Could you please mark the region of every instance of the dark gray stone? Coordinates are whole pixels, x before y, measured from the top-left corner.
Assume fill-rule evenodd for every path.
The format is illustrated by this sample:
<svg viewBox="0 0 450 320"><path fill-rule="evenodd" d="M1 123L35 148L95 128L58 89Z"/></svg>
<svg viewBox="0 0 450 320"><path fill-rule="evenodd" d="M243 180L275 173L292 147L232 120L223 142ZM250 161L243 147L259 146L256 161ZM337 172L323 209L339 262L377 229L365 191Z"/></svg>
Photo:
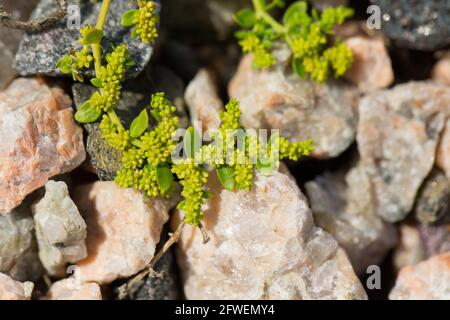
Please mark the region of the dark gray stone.
<svg viewBox="0 0 450 320"><path fill-rule="evenodd" d="M394 1L390 0L370 0L374 4L380 6L382 15L388 19L383 19L382 30L386 36L393 40L398 46L412 49L423 50L433 50L444 47L450 43L450 0L398 0Z"/></svg>
<svg viewBox="0 0 450 320"><path fill-rule="evenodd" d="M184 86L183 82L170 70L164 67L156 66L153 68L147 68L143 74L138 78L125 82L122 96L115 109L119 117L123 122L124 126L128 128L133 120L143 108L149 105L151 94L157 92L165 92L167 97L172 101L177 108L177 114L180 119L180 127L187 127L189 123L183 100ZM114 180L117 170L121 167L121 153L117 150L109 146L102 137L99 125L100 118L96 123L87 124L83 125L87 133L86 144L86 149L93 167L100 179L104 181L110 181ZM96 88L85 84L74 84L72 88L73 95L76 108L82 105L95 92Z"/></svg>
<svg viewBox="0 0 450 320"><path fill-rule="evenodd" d="M168 250L157 263L155 267L155 270L157 274L148 276L135 286L135 287L129 294L127 298L134 300L174 300L179 299L178 286L177 287L173 252Z"/></svg>
<svg viewBox="0 0 450 320"><path fill-rule="evenodd" d="M450 194L450 185L446 176L443 172L437 169L434 169L425 180L417 195L414 211L416 219L425 224L433 223L439 220L446 212L448 206L448 202Z"/></svg>
<svg viewBox="0 0 450 320"><path fill-rule="evenodd" d="M43 74L53 76L59 76L64 75L55 67L58 60L72 49L81 49L78 40L80 36L78 28L70 29L67 26L67 17L54 26L41 32L35 33L26 33L21 42L15 58L14 65L21 75ZM120 26L121 15L128 10L137 7L130 1L112 1L104 31L105 36L102 43L105 52L111 50L112 45L117 45L123 43L127 44L131 58L135 61L135 65L128 69L127 77L131 78L135 77L143 70L150 59L153 51L153 44L143 44L139 38L131 39L131 29ZM101 1L96 3L81 0L69 0L69 5L79 5L81 16L81 26L88 24L95 25L101 5ZM32 14L32 18L46 16L55 8L55 4L54 0L42 0ZM82 73L85 75L92 76L94 71L92 69Z"/></svg>

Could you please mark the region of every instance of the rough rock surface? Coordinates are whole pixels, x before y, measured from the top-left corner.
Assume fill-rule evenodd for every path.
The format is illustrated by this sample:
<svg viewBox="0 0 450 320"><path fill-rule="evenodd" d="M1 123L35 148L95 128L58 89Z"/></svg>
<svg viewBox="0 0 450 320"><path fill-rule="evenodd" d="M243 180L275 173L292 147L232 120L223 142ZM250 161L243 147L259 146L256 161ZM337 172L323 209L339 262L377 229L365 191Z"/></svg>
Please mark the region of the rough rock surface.
<svg viewBox="0 0 450 320"><path fill-rule="evenodd" d="M295 182L289 175L278 172L268 178L257 174L251 191L231 192L221 189L215 176L211 176L208 185L214 196L204 207L205 216L204 226L211 239L205 246L202 242L202 236L197 228L187 226L183 231L182 238L177 251L186 299L276 299L365 299L366 295L345 254L332 236L314 225L313 218L306 199L299 190Z"/></svg>
<svg viewBox="0 0 450 320"><path fill-rule="evenodd" d="M19 45L23 32L19 30L12 30L0 25L0 90L4 88L14 77L17 74L12 65L14 57ZM38 0L3 0L2 4L5 10L11 14L14 19L22 20L26 20L29 16L32 10L38 2Z"/></svg>
<svg viewBox="0 0 450 320"><path fill-rule="evenodd" d="M65 267L67 263L74 263L86 257L87 251L85 241L87 235L86 224L79 213L75 204L69 196L67 185L63 182L48 181L45 186L45 196L31 207L36 225L36 235L39 247L39 257L43 264L49 275L56 276L63 276L65 273Z"/></svg>
<svg viewBox="0 0 450 320"><path fill-rule="evenodd" d="M450 119L447 119L443 132L440 139L436 154L436 166L443 170L450 182Z"/></svg>
<svg viewBox="0 0 450 320"><path fill-rule="evenodd" d="M415 203L414 212L416 219L421 222L427 224L434 223L444 216L448 209L448 203L450 195L450 184L445 174L441 171L437 169L433 169L424 182L417 195Z"/></svg>
<svg viewBox="0 0 450 320"><path fill-rule="evenodd" d="M32 282L28 282L22 283L14 280L8 276L0 272L0 300L30 300L32 291L34 286Z"/></svg>
<svg viewBox="0 0 450 320"><path fill-rule="evenodd" d="M71 100L61 89L47 86L42 80L21 78L16 80L4 91L0 93L0 213L7 214L20 203L28 194L44 185L50 177L73 170L85 160L85 153L82 136L82 129L74 122L71 106Z"/></svg>
<svg viewBox="0 0 450 320"><path fill-rule="evenodd" d="M399 228L399 239L397 247L395 249L393 257L393 263L397 271L398 270L409 265L414 265L427 258L425 247L423 242L419 230L415 226L407 224L401 224Z"/></svg>
<svg viewBox="0 0 450 320"><path fill-rule="evenodd" d="M354 57L354 61L351 67L344 76L358 86L359 89L364 92L371 91L388 87L394 81L394 75L390 58L387 51L383 40L381 37L375 38L368 38L360 36L355 36L345 40L345 42L352 51Z"/></svg>
<svg viewBox="0 0 450 320"><path fill-rule="evenodd" d="M383 222L381 218L376 215L375 208L376 204L372 195L369 177L361 166L357 165L347 172L327 173L306 184L306 188L315 222L326 231L332 234L346 252L357 274L361 274L365 272L368 266L381 263L386 254L396 243L397 239L395 229L391 224Z"/></svg>
<svg viewBox="0 0 450 320"><path fill-rule="evenodd" d="M433 80L435 80L442 83L450 86L450 52L447 52L446 55L439 60L438 61L433 68L432 75Z"/></svg>
<svg viewBox="0 0 450 320"><path fill-rule="evenodd" d="M74 23L70 20L72 15L68 15L67 17L59 22L54 26L39 33L27 33L21 42L14 63L14 67L19 71L21 75L44 74L49 75L63 75L56 66L59 59L73 48L77 49L81 46L78 41L80 37L79 31L79 27L69 27ZM144 68L150 59L153 51L153 45L149 44L143 44L139 38L132 39L131 34L131 28L127 29L123 28L120 23L122 16L127 10L137 8L131 1L112 1L104 31L105 36L102 41L102 46L108 50L111 49L111 45L117 45L121 43L127 44L130 56L135 61L135 65L128 69L128 77L136 77ZM75 5L80 7L81 26L88 24L95 25L100 10L101 2L94 3L90 1L86 1L68 0L69 6ZM55 6L54 0L42 0L32 15L33 18L46 16L52 11ZM83 73L93 76L93 69Z"/></svg>
<svg viewBox="0 0 450 320"><path fill-rule="evenodd" d="M125 83L121 98L115 108L116 112L124 123L125 127L129 127L132 121L139 113L143 108L149 105L150 97L151 93L160 92L165 92L167 97L172 101L177 108L177 114L180 119L179 127L187 127L188 121L183 99L184 85L182 82L171 70L164 67L158 66L146 71L143 76ZM83 125L87 133L86 148L91 163L95 171L101 180L108 181L114 180L117 171L121 165L121 155L119 151L109 146L107 142L103 139L98 122ZM93 93L96 89L92 86L81 84L74 84L72 90L75 104L78 109Z"/></svg>
<svg viewBox="0 0 450 320"><path fill-rule="evenodd" d="M284 72L285 66L281 65L266 71L253 70L251 56L247 55L241 62L237 72L229 86L229 95L241 102L241 123L248 128L280 129L282 134L289 139L297 140L313 139L315 146L312 157L325 158L338 156L355 140L356 115L354 111L358 100L358 91L355 87L338 83L319 85L309 81L300 80L296 74Z"/></svg>
<svg viewBox="0 0 450 320"><path fill-rule="evenodd" d="M450 101L450 88L445 86L428 82L411 82L406 84L398 85L390 90L379 91L364 97L359 106L359 119L357 141L362 164L370 177L377 205L377 213L388 221L395 222L403 219L412 208L417 191L423 181L430 171L434 163L436 147L448 112L448 101Z"/></svg>
<svg viewBox="0 0 450 320"><path fill-rule="evenodd" d="M76 278L70 277L53 283L49 290L47 294L46 299L51 300L101 300L102 298L100 287L97 283L82 283L78 282Z"/></svg>
<svg viewBox="0 0 450 320"><path fill-rule="evenodd" d="M389 295L389 299L394 300L450 300L450 251L441 255L435 256L425 261L412 266L404 267L400 272L397 278L396 283Z"/></svg>
<svg viewBox="0 0 450 320"><path fill-rule="evenodd" d="M399 46L412 49L423 50L434 50L450 44L450 7L447 0L437 0L433 1L425 0L417 0L413 1L407 0L398 0L394 1L388 0L371 0L371 3L379 6L382 13L388 19L382 19L382 30L385 35L390 38Z"/></svg>
<svg viewBox="0 0 450 320"><path fill-rule="evenodd" d="M28 206L24 204L11 211L11 214L4 216L0 215L0 272L6 273L14 279L19 281L36 280L40 277L42 269L37 254L37 250L34 235L34 222Z"/></svg>
<svg viewBox="0 0 450 320"><path fill-rule="evenodd" d="M434 224L428 225L426 224L422 224L418 226L419 231L424 244L427 256L428 257L450 251L450 211L447 211L446 216L441 220Z"/></svg>
<svg viewBox="0 0 450 320"><path fill-rule="evenodd" d="M82 186L75 189L73 198L86 222L88 229L87 245L88 249L88 257L77 264L82 282L96 282L100 284L107 284L118 278L126 278L136 273L145 267L153 257L156 245L159 241L162 228L164 224L168 219L168 208L165 200L155 199L145 201L142 194L132 189L121 189L113 182L103 182L99 181L92 184Z"/></svg>
<svg viewBox="0 0 450 320"><path fill-rule="evenodd" d="M126 298L133 300L174 300L179 299L178 277L175 269L174 252L169 249L156 264L154 268L157 274L148 276L135 286ZM160 242L158 248L166 242L168 238L167 233L163 232Z"/></svg>
<svg viewBox="0 0 450 320"><path fill-rule="evenodd" d="M219 129L221 122L219 115L219 112L223 111L224 108L223 103L218 96L218 89L211 74L205 69L201 69L187 87L185 93L185 98L190 114L191 121L197 130L204 133L208 130L213 129Z"/></svg>

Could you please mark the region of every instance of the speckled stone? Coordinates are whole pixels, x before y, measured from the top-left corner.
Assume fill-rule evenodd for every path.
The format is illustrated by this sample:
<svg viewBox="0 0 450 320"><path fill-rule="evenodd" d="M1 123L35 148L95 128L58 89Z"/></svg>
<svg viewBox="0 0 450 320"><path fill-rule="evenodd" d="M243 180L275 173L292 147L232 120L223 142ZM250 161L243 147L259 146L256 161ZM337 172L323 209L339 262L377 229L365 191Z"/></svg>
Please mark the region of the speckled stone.
<svg viewBox="0 0 450 320"><path fill-rule="evenodd" d="M424 182L417 195L414 211L416 219L423 223L427 224L436 222L438 220L445 214L448 207L448 202L450 195L450 184L445 174L438 169L433 169Z"/></svg>
<svg viewBox="0 0 450 320"><path fill-rule="evenodd" d="M315 147L311 157L323 159L337 156L347 149L354 141L356 130L357 118L355 110L359 100L359 93L356 86L348 84L343 81L333 81L323 84L319 84L301 79L289 69L289 62L290 52L281 46L273 52L277 57L278 64L272 68L265 70L255 70L252 66L252 55L247 55L242 59L235 75L229 84L228 89L229 95L239 101L242 113L241 124L246 128L256 128L279 129L282 135L293 141L313 139Z"/></svg>
<svg viewBox="0 0 450 320"><path fill-rule="evenodd" d="M179 298L179 294L177 281L177 277L175 268L174 253L171 249L165 253L155 266L156 274L151 274L139 282L128 295L125 299L138 300L174 300ZM159 245L156 250L167 241L168 237L167 231L163 231Z"/></svg>
<svg viewBox="0 0 450 320"><path fill-rule="evenodd" d="M411 266L407 266L401 269L398 276L394 287L389 294L389 300L450 300L450 252L448 252L443 254L434 256L427 260Z"/></svg>
<svg viewBox="0 0 450 320"><path fill-rule="evenodd" d="M316 224L333 235L347 254L357 275L366 272L368 266L381 263L390 249L395 246L397 239L395 228L392 224L384 222L376 213L376 201L374 197L370 179L361 164L357 164L348 171L328 172L316 178L305 185Z"/></svg>
<svg viewBox="0 0 450 320"><path fill-rule="evenodd" d="M382 32L395 42L398 46L420 50L433 50L444 47L450 43L450 4L449 0L398 0L394 1L390 0L371 0L372 4L379 5L382 15L388 17L388 19L382 19Z"/></svg>
<svg viewBox="0 0 450 320"><path fill-rule="evenodd" d="M67 26L67 17L54 26L39 33L27 33L20 44L14 63L14 67L18 70L21 75L43 74L55 76L59 76L63 74L56 68L56 64L59 59L73 48L77 49L81 46L78 41L80 36L78 28L69 29ZM111 49L111 44L116 45L123 43L127 44L131 58L135 61L135 65L127 70L127 77L135 77L142 71L150 59L153 51L153 45L141 43L139 38L131 39L131 29L123 28L120 24L121 16L128 10L137 7L130 1L112 1L104 31L105 37L102 42L103 48ZM68 0L69 5L79 5L81 17L81 26L88 24L95 25L100 10L101 2L94 3L89 1ZM38 17L47 16L55 6L54 0L42 0L31 16L35 18ZM94 75L92 69L82 74Z"/></svg>
<svg viewBox="0 0 450 320"><path fill-rule="evenodd" d="M366 299L366 293L354 272L346 255L333 237L321 228L316 227L306 199L291 176L277 171L274 175L265 177L256 172L254 184L250 192L245 191L233 192L222 189L215 175L211 175L207 185L213 196L203 207L205 217L203 224L210 238L208 244L203 244L202 236L197 227L187 226L183 229L181 240L177 246L177 256L184 292L187 299L284 299L288 300L329 299ZM172 226L176 226L178 221L174 218ZM181 213L174 217L182 217Z"/></svg>
<svg viewBox="0 0 450 320"><path fill-rule="evenodd" d="M180 120L179 127L187 127L189 122L183 101L184 85L181 79L168 68L161 66L156 66L151 68L147 68L141 76L136 79L125 82L121 98L115 108L116 112L127 128L128 128L132 121L144 107L149 105L151 94L157 92L165 92L167 97L172 101L177 108L177 114ZM120 167L121 163L121 155L119 151L109 146L102 137L99 122L88 124L84 124L83 126L87 133L86 148L91 164L101 180L108 181L114 180L117 171ZM72 87L75 105L78 109L90 97L96 89L90 85L82 84L74 84Z"/></svg>
<svg viewBox="0 0 450 320"><path fill-rule="evenodd" d="M449 87L431 82L411 82L399 85L389 90L378 91L363 98L359 106L359 118L357 138L358 148L362 163L370 177L377 206L377 213L387 221L394 222L402 220L412 209L418 189L433 167L437 145L449 111L450 91Z"/></svg>

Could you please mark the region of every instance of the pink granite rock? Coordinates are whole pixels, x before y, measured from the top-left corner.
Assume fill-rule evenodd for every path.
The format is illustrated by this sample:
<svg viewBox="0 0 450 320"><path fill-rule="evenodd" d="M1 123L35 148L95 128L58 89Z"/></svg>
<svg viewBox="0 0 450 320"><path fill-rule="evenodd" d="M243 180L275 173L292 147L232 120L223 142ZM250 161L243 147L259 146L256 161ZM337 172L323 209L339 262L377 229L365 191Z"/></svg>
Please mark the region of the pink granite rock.
<svg viewBox="0 0 450 320"><path fill-rule="evenodd" d="M219 128L221 121L220 122L219 112L223 111L223 103L218 96L218 90L210 73L205 69L201 69L187 87L185 93L185 98L191 117L191 121L199 132L205 133L207 130Z"/></svg>
<svg viewBox="0 0 450 320"><path fill-rule="evenodd" d="M435 65L432 72L432 78L437 81L450 86L450 52L449 52L445 55L439 60L438 61Z"/></svg>
<svg viewBox="0 0 450 320"><path fill-rule="evenodd" d="M53 283L47 294L46 299L53 300L102 300L102 297L100 287L97 283L81 283L76 280L77 279L72 277L65 279Z"/></svg>
<svg viewBox="0 0 450 320"><path fill-rule="evenodd" d="M248 55L243 58L234 77L230 83L228 89L230 97L235 98L241 103L241 124L247 128L254 128L279 129L284 136L295 141L313 138L315 147L312 156L319 158L335 157L342 153L354 141L357 121L356 110L359 99L359 93L357 87L340 81L323 84L317 84L311 81L302 80L288 68L289 57L283 48L276 50L277 60L282 62L267 70L255 70L252 66L252 56Z"/></svg>
<svg viewBox="0 0 450 320"><path fill-rule="evenodd" d="M399 242L397 246L394 251L393 260L394 267L398 270L402 268L407 266L416 264L425 259L426 259L426 253L425 246L421 238L420 232L415 226L407 224L402 224L399 228Z"/></svg>
<svg viewBox="0 0 450 320"><path fill-rule="evenodd" d="M357 140L362 166L369 175L377 205L377 213L387 221L394 222L402 220L412 209L417 192L422 183L429 173L434 163L437 146L446 118L449 114L450 88L446 86L430 82L412 82L398 85L389 90L381 90L365 96L359 106L359 118Z"/></svg>
<svg viewBox="0 0 450 320"><path fill-rule="evenodd" d="M156 245L159 241L162 228L164 224L168 219L168 201L161 199L144 200L143 194L132 189L122 189L113 182L99 182L93 184L82 186L75 189L73 199L86 222L88 229L86 242L88 250L87 258L77 263L82 282L96 282L100 284L110 283L116 279L128 277L136 273L145 267L153 257Z"/></svg>
<svg viewBox="0 0 450 320"><path fill-rule="evenodd" d="M386 49L383 39L381 37L371 38L356 36L345 39L345 42L352 51L354 56L354 61L351 67L344 76L358 86L361 91L366 92L388 87L394 81L394 75L390 58Z"/></svg>
<svg viewBox="0 0 450 320"><path fill-rule="evenodd" d="M41 79L20 78L16 80L4 91L0 93L0 213L7 214L20 203L30 193L45 184L50 177L72 170L82 163L85 158L85 153L82 136L82 130L75 122L73 118L70 98L59 88L50 87Z"/></svg>
<svg viewBox="0 0 450 320"><path fill-rule="evenodd" d="M30 300L32 291L34 286L33 282L26 282L22 283L14 280L8 276L0 272L0 300Z"/></svg>
<svg viewBox="0 0 450 320"><path fill-rule="evenodd" d="M287 174L279 172L267 177L257 174L251 191L230 192L222 189L215 176L211 175L208 186L213 195L204 208L205 215L204 226L211 239L207 244L203 244L201 234L197 228L188 225L183 231L181 241L177 247L178 261L181 270L184 292L188 299L366 299L366 294L354 272L346 255L334 238L322 229L315 226L307 201L292 178Z"/></svg>
<svg viewBox="0 0 450 320"><path fill-rule="evenodd" d="M389 295L389 299L394 300L450 300L450 252L435 256L425 261L412 266L403 267L400 272L397 278L396 283Z"/></svg>

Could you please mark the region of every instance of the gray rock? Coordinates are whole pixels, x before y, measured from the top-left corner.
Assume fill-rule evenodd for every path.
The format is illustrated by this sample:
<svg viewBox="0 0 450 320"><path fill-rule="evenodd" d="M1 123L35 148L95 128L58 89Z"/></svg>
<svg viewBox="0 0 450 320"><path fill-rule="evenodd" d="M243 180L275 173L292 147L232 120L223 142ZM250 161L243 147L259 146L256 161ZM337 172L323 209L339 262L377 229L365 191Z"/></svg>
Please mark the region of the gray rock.
<svg viewBox="0 0 450 320"><path fill-rule="evenodd" d="M440 219L446 213L450 194L450 184L445 174L441 171L437 169L434 169L425 180L417 195L414 211L416 219L425 224L433 223Z"/></svg>
<svg viewBox="0 0 450 320"><path fill-rule="evenodd" d="M40 277L42 270L37 255L36 244L34 236L34 222L30 212L28 203L24 202L23 204L16 208L9 214L5 216L0 215L0 272L8 274L17 281L36 280Z"/></svg>
<svg viewBox="0 0 450 320"><path fill-rule="evenodd" d="M377 92L364 97L359 106L359 120L357 138L359 152L362 164L369 175L377 205L377 213L387 221L394 222L402 220L412 209L417 191L432 168L435 158L436 148L448 111L448 101L450 101L450 88L445 86L428 82L411 82L406 84L398 85L392 89Z"/></svg>
<svg viewBox="0 0 450 320"><path fill-rule="evenodd" d="M79 49L81 45L77 42L80 37L78 28L68 28L67 17L54 26L39 33L26 33L21 43L14 62L14 67L18 70L21 75L44 74L54 76L59 76L63 75L56 67L57 61L71 49ZM127 70L127 77L135 77L142 71L150 59L153 51L153 45L143 43L137 38L133 39L131 36L131 29L120 26L121 15L128 10L137 7L130 1L112 1L104 31L105 36L102 42L102 46L108 50L112 49L112 45L123 43L127 44L131 58L135 61L135 65ZM101 2L94 3L89 1L68 0L69 5L78 5L80 9L81 21L81 26L88 24L95 25L100 10ZM54 0L42 0L32 15L33 18L47 16L53 9L55 5ZM92 70L82 73L90 76L94 75Z"/></svg>
<svg viewBox="0 0 450 320"><path fill-rule="evenodd" d="M4 88L14 77L17 74L12 65L13 63L14 57L18 48L23 35L23 32L19 30L12 30L0 25L0 90ZM26 20L35 6L38 2L38 0L3 0L2 4L5 10L10 13L14 19L22 20Z"/></svg>
<svg viewBox="0 0 450 320"><path fill-rule="evenodd" d="M156 66L151 68L147 68L144 73L139 78L125 82L122 96L115 109L119 117L123 120L125 127L129 127L132 121L144 107L149 105L150 97L152 93L159 92L165 92L167 97L172 101L177 108L177 114L180 119L179 123L180 127L187 127L189 123L183 100L184 86L183 82L170 70L161 66ZM120 152L109 146L102 136L98 121L97 123L85 124L84 127L87 132L86 149L89 155L91 163L101 180L106 181L113 181L117 171L120 167L121 163L121 156ZM72 90L75 104L77 108L90 98L90 97L96 89L90 85L80 84L74 84Z"/></svg>
<svg viewBox="0 0 450 320"><path fill-rule="evenodd" d="M430 256L450 251L450 210L447 210L446 215L434 224L419 224L418 229L421 235L426 251L427 256L430 257Z"/></svg>
<svg viewBox="0 0 450 320"><path fill-rule="evenodd" d="M382 31L399 46L407 48L422 50L433 50L444 47L450 43L450 0L417 0L413 1L405 0L399 0L395 1L387 0L371 0L372 3L380 7L382 15L386 17L383 21Z"/></svg>
<svg viewBox="0 0 450 320"><path fill-rule="evenodd" d="M177 276L175 272L175 267L174 254L172 250L168 250L157 263L154 269L157 273L148 276L135 286L126 298L133 300L174 300L179 299L179 296L177 280ZM160 242L160 245L165 243L167 239L167 232L163 232Z"/></svg>
<svg viewBox="0 0 450 320"><path fill-rule="evenodd" d="M87 236L86 225L75 204L69 196L67 185L63 182L50 181L45 184L45 196L32 206L32 210L36 226L36 235L39 247L39 257L49 275L56 276L65 276L65 267L67 263L74 263L86 257L87 251L85 240Z"/></svg>
<svg viewBox="0 0 450 320"><path fill-rule="evenodd" d="M183 230L181 239L177 247L177 261L180 269L184 292L187 299L258 299L269 300L283 299L287 300L330 299L367 299L366 293L355 274L345 253L331 235L315 225L306 197L302 194L293 178L288 174L277 172L271 176L265 177L256 172L252 191L230 192L221 188L217 178L211 174L207 187L214 195L203 207L205 218L203 224L210 238L208 243L204 245L201 233L194 226L186 226ZM182 218L182 212L175 216Z"/></svg>
<svg viewBox="0 0 450 320"><path fill-rule="evenodd" d="M349 256L351 263L357 274L362 274L369 265L378 264L382 261L387 253L396 243L397 239L395 229L391 224L383 222L381 218L377 216L375 199L372 195L371 184L367 174L362 166L359 164L347 172L327 173L306 184L306 189L315 221L322 228L333 235Z"/></svg>

